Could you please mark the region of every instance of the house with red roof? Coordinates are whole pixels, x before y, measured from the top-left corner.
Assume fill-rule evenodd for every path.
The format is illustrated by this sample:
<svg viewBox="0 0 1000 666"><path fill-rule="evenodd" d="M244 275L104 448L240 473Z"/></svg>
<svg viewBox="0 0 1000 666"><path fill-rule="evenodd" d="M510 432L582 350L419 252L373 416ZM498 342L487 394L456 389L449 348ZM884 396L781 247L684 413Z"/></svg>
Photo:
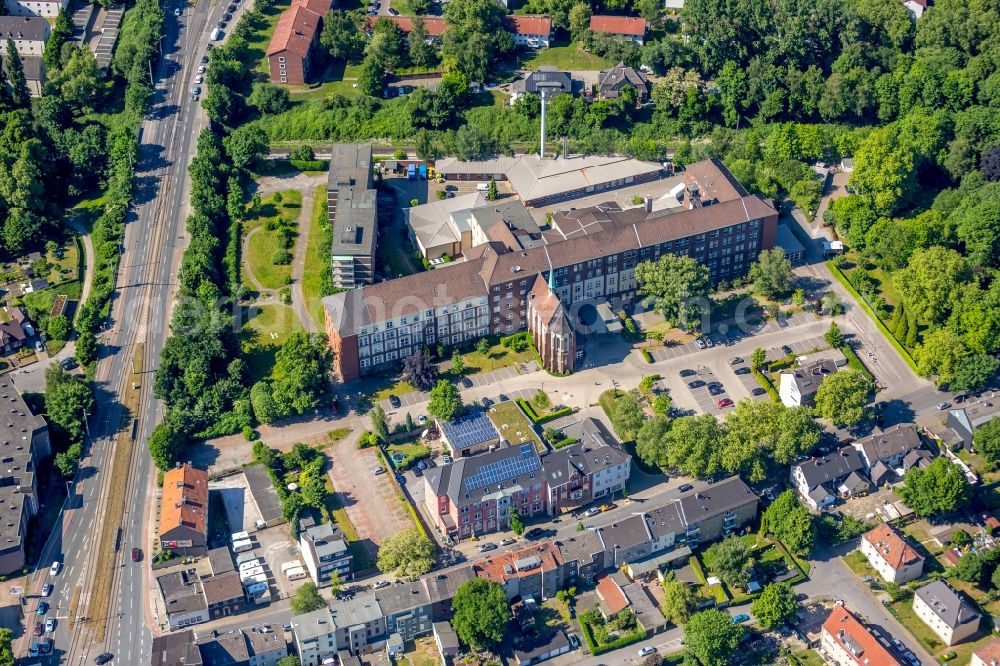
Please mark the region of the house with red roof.
<svg viewBox="0 0 1000 666"><path fill-rule="evenodd" d="M839 666L904 666L845 606L837 604L833 609L821 629L821 648L828 661Z"/></svg>
<svg viewBox="0 0 1000 666"><path fill-rule="evenodd" d="M512 15L505 18L505 27L513 36L515 44L532 48L548 48L550 44L550 38L552 31L552 19L546 16L532 15Z"/></svg>
<svg viewBox="0 0 1000 666"><path fill-rule="evenodd" d="M900 585L918 578L923 574L924 558L890 525L883 523L862 535L860 548L862 553L880 576L887 581Z"/></svg>
<svg viewBox="0 0 1000 666"><path fill-rule="evenodd" d="M630 40L639 45L643 45L646 31L646 20L638 17L602 15L593 15L590 21L590 28L592 32L622 37Z"/></svg>
<svg viewBox="0 0 1000 666"><path fill-rule="evenodd" d="M267 50L270 80L273 83L301 85L305 84L311 72L313 51L320 33L323 15L330 9L330 0L293 0L292 4L279 18Z"/></svg>

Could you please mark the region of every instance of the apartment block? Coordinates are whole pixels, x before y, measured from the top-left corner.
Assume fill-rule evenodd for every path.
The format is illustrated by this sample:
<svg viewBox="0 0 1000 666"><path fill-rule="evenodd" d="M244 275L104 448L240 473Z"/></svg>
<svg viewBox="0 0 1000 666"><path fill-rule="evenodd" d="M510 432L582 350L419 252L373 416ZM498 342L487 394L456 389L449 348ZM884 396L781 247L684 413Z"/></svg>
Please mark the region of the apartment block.
<svg viewBox="0 0 1000 666"><path fill-rule="evenodd" d="M377 193L372 176L372 146L368 144L336 144L332 147L327 189L327 204L329 224L334 231L331 251L334 287L349 289L373 283L374 279L374 261L378 239Z"/></svg>
<svg viewBox="0 0 1000 666"><path fill-rule="evenodd" d="M862 535L860 546L861 551L871 565L884 580L900 585L922 577L924 558L891 526L883 523Z"/></svg>
<svg viewBox="0 0 1000 666"><path fill-rule="evenodd" d="M833 609L827 619L822 625L820 642L821 650L828 661L838 666L903 666L902 662L897 659L890 650L879 641L860 620L844 606L837 604Z"/></svg>
<svg viewBox="0 0 1000 666"><path fill-rule="evenodd" d="M960 643L978 632L981 619L981 612L962 595L954 590L944 580L937 580L916 590L912 606L915 614L948 646Z"/></svg>

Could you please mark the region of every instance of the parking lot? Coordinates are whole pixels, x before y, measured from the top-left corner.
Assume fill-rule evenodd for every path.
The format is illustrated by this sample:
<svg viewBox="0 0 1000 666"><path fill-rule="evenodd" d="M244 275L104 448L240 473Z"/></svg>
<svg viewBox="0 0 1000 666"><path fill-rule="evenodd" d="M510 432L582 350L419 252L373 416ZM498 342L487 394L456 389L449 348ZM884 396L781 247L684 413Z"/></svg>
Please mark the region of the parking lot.
<svg viewBox="0 0 1000 666"><path fill-rule="evenodd" d="M493 371L471 375L462 379L460 383L462 389L477 388L515 377L520 374L528 374L539 371L538 365L534 360L527 363L501 368ZM397 410L405 414L406 408L425 403L430 400L429 391L417 391L398 396L400 407L394 407L388 397L379 403L388 415Z"/></svg>

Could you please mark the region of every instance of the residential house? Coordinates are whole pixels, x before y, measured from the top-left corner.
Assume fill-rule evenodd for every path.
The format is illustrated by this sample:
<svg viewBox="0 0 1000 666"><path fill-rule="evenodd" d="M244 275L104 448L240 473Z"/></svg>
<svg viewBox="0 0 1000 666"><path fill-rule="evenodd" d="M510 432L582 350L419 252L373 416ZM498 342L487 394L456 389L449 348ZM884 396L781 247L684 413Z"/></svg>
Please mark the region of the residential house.
<svg viewBox="0 0 1000 666"><path fill-rule="evenodd" d="M915 20L920 18L928 6L928 0L901 0L904 6L910 14L911 18Z"/></svg>
<svg viewBox="0 0 1000 666"><path fill-rule="evenodd" d="M296 616L293 625L294 638L302 666L318 666L337 656L339 650L344 650L355 656L381 648L387 640L386 621L373 593L365 593L313 612Z"/></svg>
<svg viewBox="0 0 1000 666"><path fill-rule="evenodd" d="M405 642L431 632L433 623L432 616L433 612L431 598L422 579L388 587L375 591L375 598L385 619L387 634L397 635Z"/></svg>
<svg viewBox="0 0 1000 666"><path fill-rule="evenodd" d="M594 33L605 34L623 38L634 42L639 45L643 45L646 31L646 23L645 19L637 17L602 15L593 15L590 20L590 30Z"/></svg>
<svg viewBox="0 0 1000 666"><path fill-rule="evenodd" d="M266 52L269 66L269 76L272 83L304 85L312 73L313 52L321 30L322 18L330 7L329 0L293 0L291 6L282 13L276 25Z"/></svg>
<svg viewBox="0 0 1000 666"><path fill-rule="evenodd" d="M898 424L887 429L855 441L853 445L859 452L866 468L866 472L873 484L879 487L886 483L891 483L899 480L905 472L904 461L906 455L921 448L921 440L914 424Z"/></svg>
<svg viewBox="0 0 1000 666"><path fill-rule="evenodd" d="M803 502L815 510L826 508L835 502L837 495L849 496L869 490L868 482L861 476L864 469L864 463L857 449L850 446L846 446L831 453L804 461L792 467L790 477L791 482L798 492Z"/></svg>
<svg viewBox="0 0 1000 666"><path fill-rule="evenodd" d="M207 516L209 496L208 489L208 472L193 467L187 463L179 464L164 473L159 526L159 536L161 549L183 554L205 554L207 550Z"/></svg>
<svg viewBox="0 0 1000 666"><path fill-rule="evenodd" d="M629 602L629 607L635 615L640 625L649 632L655 634L666 628L667 622L659 607L657 600L651 595L646 586L638 582L630 582L620 587Z"/></svg>
<svg viewBox="0 0 1000 666"><path fill-rule="evenodd" d="M628 608L630 604L628 599L619 583L614 575L608 574L602 574L598 577L595 589L599 602L598 607L602 614L606 619L611 617Z"/></svg>
<svg viewBox="0 0 1000 666"><path fill-rule="evenodd" d="M994 639L973 651L970 662L970 666L1000 666L1000 638L994 638Z"/></svg>
<svg viewBox="0 0 1000 666"><path fill-rule="evenodd" d="M234 629L222 631L213 630L200 635L195 640L205 666L249 666L250 660L250 652L245 638L241 630Z"/></svg>
<svg viewBox="0 0 1000 666"><path fill-rule="evenodd" d="M482 246L475 255L437 269L338 293L324 299L326 331L339 373L345 383L394 364L426 346L467 344L487 335L507 335L527 328L528 294L538 280L547 281L554 271L555 292L567 310L586 300L604 301L615 310L637 298L634 270L639 261L654 260L666 252L686 254L706 264L712 282L744 274L761 249L773 247L778 212L765 200L750 195L717 160L688 165L684 175L689 192L681 209L648 211L642 206L616 214L607 228L583 229L568 236L554 229L544 232L545 244L515 251L496 241ZM577 158L550 160L524 155L510 159L507 175L527 207L661 178L666 172L661 165L620 158ZM454 169L463 180L493 166L450 162L446 169L441 159L438 170Z"/></svg>
<svg viewBox="0 0 1000 666"><path fill-rule="evenodd" d="M1000 415L1000 399L996 399L989 393L978 399L952 408L948 412L945 424L951 431L948 443L954 442L961 445L968 450L972 449L973 435L976 429Z"/></svg>
<svg viewBox="0 0 1000 666"><path fill-rule="evenodd" d="M788 407L793 407L811 404L818 388L826 377L837 372L837 367L834 361L828 359L824 359L799 368L780 373L779 382L779 396L783 404Z"/></svg>
<svg viewBox="0 0 1000 666"><path fill-rule="evenodd" d="M504 587L508 599L531 597L539 601L555 597L556 592L566 586L566 574L563 557L558 547L552 542L543 542L512 551L497 554L491 557L478 561L474 564L476 576L494 581Z"/></svg>
<svg viewBox="0 0 1000 666"><path fill-rule="evenodd" d="M288 650L282 627L276 624L264 624L245 627L240 630L249 647L249 666L276 666L282 658L288 656Z"/></svg>
<svg viewBox="0 0 1000 666"><path fill-rule="evenodd" d="M552 31L552 19L546 16L530 15L510 15L505 18L505 29L512 34L516 45L532 48L548 48L550 44L550 38Z"/></svg>
<svg viewBox="0 0 1000 666"><path fill-rule="evenodd" d="M904 666L904 662L896 658L893 653L877 639L865 625L842 604L836 604L821 628L820 643L821 649L827 660L838 666Z"/></svg>
<svg viewBox="0 0 1000 666"><path fill-rule="evenodd" d="M594 418L585 418L573 432L579 435L577 443L551 452L542 458L542 466L545 478L547 492L546 503L550 515L557 515L561 512L575 509L625 489L631 472L631 457L602 423Z"/></svg>
<svg viewBox="0 0 1000 666"><path fill-rule="evenodd" d="M479 455L454 459L453 463L432 468L424 473L424 502L436 528L443 534L459 539L509 528L511 511L517 510L522 517L530 517L544 512L543 480L540 460L533 444L529 443L502 447Z"/></svg>
<svg viewBox="0 0 1000 666"><path fill-rule="evenodd" d="M651 553L653 539L643 515L637 514L615 523L596 528L605 546L605 560L606 566L617 569L630 561L643 559Z"/></svg>
<svg viewBox="0 0 1000 666"><path fill-rule="evenodd" d="M151 666L203 666L203 661L192 630L188 629L180 631L153 637L152 645Z"/></svg>
<svg viewBox="0 0 1000 666"><path fill-rule="evenodd" d="M605 547L600 535L597 531L584 530L564 540L556 542L562 554L568 585L574 585L578 582L591 582L598 573L605 569Z"/></svg>
<svg viewBox="0 0 1000 666"><path fill-rule="evenodd" d="M244 587L238 572L235 571L202 579L202 585L209 613L210 619L215 619L243 613L247 611L247 605Z"/></svg>
<svg viewBox="0 0 1000 666"><path fill-rule="evenodd" d="M965 640L978 632L981 619L980 611L962 595L950 587L945 580L937 580L915 590L913 606L914 613L949 647Z"/></svg>
<svg viewBox="0 0 1000 666"><path fill-rule="evenodd" d="M443 621L433 622L433 635L440 655L444 663L449 663L450 659L457 657L460 651L460 643L456 633L449 622Z"/></svg>
<svg viewBox="0 0 1000 666"><path fill-rule="evenodd" d="M25 345L29 336L25 326L28 322L26 315L20 307L7 307L5 311L8 319L0 323L0 351L4 354L14 353ZM27 66L24 75L28 77Z"/></svg>
<svg viewBox="0 0 1000 666"><path fill-rule="evenodd" d="M900 585L922 577L924 558L889 524L883 523L862 535L860 546L861 551L871 565L884 580Z"/></svg>
<svg viewBox="0 0 1000 666"><path fill-rule="evenodd" d="M36 474L40 462L51 454L51 449L47 424L41 416L32 414L11 379L10 374L0 376L0 398L8 408L7 418L0 422L0 458L5 463L0 471L0 533L0 575L9 575L21 570L25 565L25 545L31 518L37 515L40 507Z"/></svg>
<svg viewBox="0 0 1000 666"><path fill-rule="evenodd" d="M603 98L614 99L620 98L625 87L631 87L637 92L637 104L643 104L650 98L651 89L646 74L639 70L625 65L623 61L619 63L609 70L600 72L596 89L598 95Z"/></svg>
<svg viewBox="0 0 1000 666"><path fill-rule="evenodd" d="M461 415L454 419L447 421L436 419L442 440L451 450L452 455L457 458L470 456L496 449L500 444L501 436L493 422L484 409L472 406L465 409Z"/></svg>
<svg viewBox="0 0 1000 666"><path fill-rule="evenodd" d="M555 66L542 66L538 69L528 73L523 77L511 83L511 105L526 94L540 94L544 92L549 100L561 94L573 94L573 80L570 72L560 71Z"/></svg>
<svg viewBox="0 0 1000 666"><path fill-rule="evenodd" d="M745 483L737 476L732 476L698 491L689 492L679 498L681 513L686 529L684 540L687 546L693 549L703 542L710 542L731 534L754 520L757 513L759 499Z"/></svg>
<svg viewBox="0 0 1000 666"><path fill-rule="evenodd" d="M372 172L372 144L334 144L331 148L331 155L327 187L327 215L330 227L335 230L331 247L332 279L335 287L349 289L373 283L375 274L374 261L377 248L379 220L378 216L377 193Z"/></svg>
<svg viewBox="0 0 1000 666"><path fill-rule="evenodd" d="M0 16L0 55L6 56L6 39L12 40L19 55L23 57L28 56L42 56L50 33L50 22L44 18L37 16Z"/></svg>
<svg viewBox="0 0 1000 666"><path fill-rule="evenodd" d="M207 602L198 573L194 568L160 575L156 580L159 587L169 626L171 630L205 622L210 619Z"/></svg>
<svg viewBox="0 0 1000 666"><path fill-rule="evenodd" d="M451 601L456 591L464 582L476 578L476 571L472 565L465 564L425 576L423 580L431 605L432 619L436 622L448 620L452 615Z"/></svg>
<svg viewBox="0 0 1000 666"><path fill-rule="evenodd" d="M563 630L558 630L553 632L543 633L529 633L520 635L515 641L514 650L514 662L519 666L531 666L569 652L573 648Z"/></svg>
<svg viewBox="0 0 1000 666"><path fill-rule="evenodd" d="M342 533L330 523L315 524L310 517L300 522L299 544L306 567L315 584L320 587L331 586L335 574L341 582L353 578L353 556Z"/></svg>
<svg viewBox="0 0 1000 666"><path fill-rule="evenodd" d="M68 8L68 0L5 0L6 14L13 16L33 16L54 19L58 16L59 11Z"/></svg>

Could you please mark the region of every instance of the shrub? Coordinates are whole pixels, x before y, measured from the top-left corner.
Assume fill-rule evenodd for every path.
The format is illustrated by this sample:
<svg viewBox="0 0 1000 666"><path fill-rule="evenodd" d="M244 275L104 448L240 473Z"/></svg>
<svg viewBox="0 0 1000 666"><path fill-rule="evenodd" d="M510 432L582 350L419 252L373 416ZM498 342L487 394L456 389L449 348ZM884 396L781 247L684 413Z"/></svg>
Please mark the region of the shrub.
<svg viewBox="0 0 1000 666"><path fill-rule="evenodd" d="M292 255L287 249L279 249L272 254L271 260L274 265L287 265L291 263Z"/></svg>

